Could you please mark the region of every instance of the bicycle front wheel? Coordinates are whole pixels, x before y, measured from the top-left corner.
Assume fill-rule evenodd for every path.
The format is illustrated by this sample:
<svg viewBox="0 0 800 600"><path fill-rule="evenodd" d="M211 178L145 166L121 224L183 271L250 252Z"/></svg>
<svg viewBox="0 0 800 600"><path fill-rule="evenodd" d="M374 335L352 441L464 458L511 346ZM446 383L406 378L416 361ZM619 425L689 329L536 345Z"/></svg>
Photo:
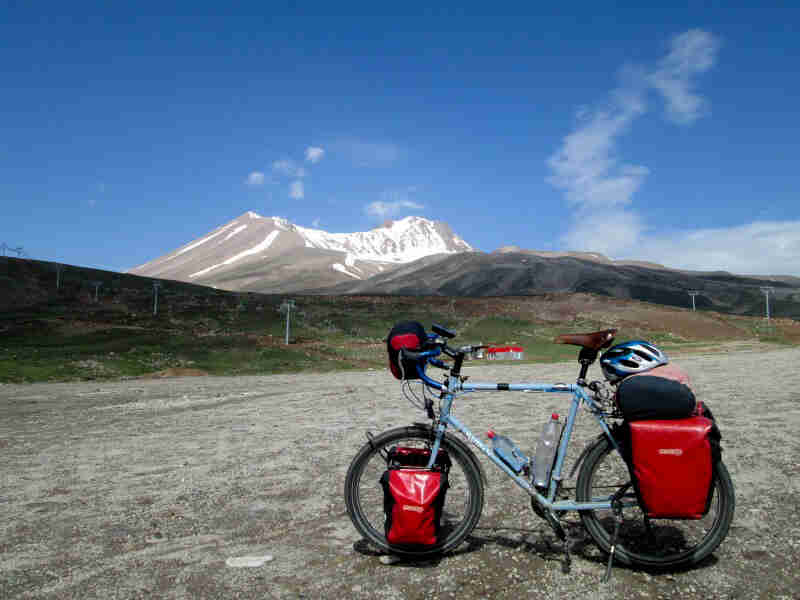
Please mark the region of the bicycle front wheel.
<svg viewBox="0 0 800 600"><path fill-rule="evenodd" d="M387 544L384 528L385 519L382 487L379 480L387 467L386 457L390 448L398 446L430 448L433 442L432 429L421 426L410 426L389 430L374 438L362 447L351 463L345 481L345 498L348 514L359 533L369 542L381 551L409 558L423 558L446 552L455 548L470 534L479 521L483 505L484 491L479 463L468 447L461 441L449 435L445 435L442 441L442 447L449 455L452 464L448 477L449 485L444 506L440 539L436 545L427 547L400 547Z"/></svg>
<svg viewBox="0 0 800 600"><path fill-rule="evenodd" d="M734 514L734 488L727 469L720 460L714 466L714 485L709 511L703 518L696 520L664 519L646 519L631 485L622 500L624 506L615 549L615 559L624 564L657 569L672 569L690 566L699 563L714 551L726 536ZM578 502L607 500L631 480L626 464L607 438L602 438L592 447L582 466L578 477L576 495ZM611 542L615 526L615 519L611 509L581 510L581 517L585 527L597 545L606 553L610 552Z"/></svg>

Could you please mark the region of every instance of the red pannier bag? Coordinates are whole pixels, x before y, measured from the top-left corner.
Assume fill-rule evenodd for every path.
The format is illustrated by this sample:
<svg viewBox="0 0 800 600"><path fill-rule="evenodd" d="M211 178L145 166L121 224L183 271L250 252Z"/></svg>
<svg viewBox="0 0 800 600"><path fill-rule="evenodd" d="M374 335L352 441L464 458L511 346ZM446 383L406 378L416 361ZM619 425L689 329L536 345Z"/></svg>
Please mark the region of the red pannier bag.
<svg viewBox="0 0 800 600"><path fill-rule="evenodd" d="M441 519L448 483L447 476L450 462L446 452L440 450L435 464L432 469L425 468L430 458L430 449L397 447L390 450L387 470L381 478L384 494L385 530L387 542L393 545L410 546L432 546L440 542Z"/></svg>
<svg viewBox="0 0 800 600"><path fill-rule="evenodd" d="M638 492L649 518L659 518L699 519L708 511L712 482L712 438L716 427L712 420L703 416L693 416L685 419L641 421L630 422L631 467L639 488Z"/></svg>

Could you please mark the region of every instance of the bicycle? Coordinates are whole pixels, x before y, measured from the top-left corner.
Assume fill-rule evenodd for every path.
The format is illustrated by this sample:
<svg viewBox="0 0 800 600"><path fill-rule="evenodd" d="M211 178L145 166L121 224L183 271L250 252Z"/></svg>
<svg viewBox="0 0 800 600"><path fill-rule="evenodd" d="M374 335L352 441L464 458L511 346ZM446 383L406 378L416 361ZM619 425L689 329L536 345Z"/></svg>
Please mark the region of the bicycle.
<svg viewBox="0 0 800 600"><path fill-rule="evenodd" d="M558 517L567 511L577 511L592 540L608 557L608 577L613 559L627 565L655 569L676 569L698 564L714 551L726 537L734 512L734 490L730 475L721 460L713 463L713 489L707 514L700 520L651 519L643 512L621 452L618 425L622 415L616 410L609 388L601 381L586 382L587 371L601 350L612 343L617 329L581 334L564 334L554 341L579 346L580 371L575 384L471 382L461 374L463 361L480 346L449 347L448 342L456 333L434 324L423 352L402 351L403 358L416 362L418 375L425 387L441 392L437 415L432 397L427 393L419 407L425 410L431 423L416 423L372 436L351 461L345 480L345 497L348 514L359 533L380 551L408 559L424 559L453 550L467 538L478 523L483 508L485 480L480 462L466 443L448 431L449 427L459 432L530 496L532 509L547 522L564 544L569 562L569 544ZM572 394L569 410L546 487L536 487L528 468L517 474L450 412L455 399L461 394L482 391L525 391ZM449 490L439 543L430 547L397 547L386 543L382 495L377 483L385 467L389 449L395 446L414 446L430 449L429 469L441 448L450 456ZM572 468L571 477L579 468L574 500L559 498L566 457L577 414L581 406L593 416L603 431L582 452ZM441 384L426 374L427 364L447 371ZM454 361L451 366L437 358L443 353Z"/></svg>

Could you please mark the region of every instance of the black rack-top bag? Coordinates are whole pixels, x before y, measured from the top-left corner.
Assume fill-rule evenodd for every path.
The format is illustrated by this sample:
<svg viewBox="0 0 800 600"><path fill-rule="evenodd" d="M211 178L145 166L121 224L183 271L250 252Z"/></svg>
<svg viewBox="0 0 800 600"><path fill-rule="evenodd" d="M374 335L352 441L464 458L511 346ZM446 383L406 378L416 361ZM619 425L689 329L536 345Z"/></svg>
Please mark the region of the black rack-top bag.
<svg viewBox="0 0 800 600"><path fill-rule="evenodd" d="M391 330L387 338L387 347L390 370L396 379L418 379L417 362L406 359L400 361L400 350L405 349L417 352L422 350L427 340L427 335L423 325L415 321L404 321L396 324Z"/></svg>
<svg viewBox="0 0 800 600"><path fill-rule="evenodd" d="M692 415L695 410L696 400L692 390L686 385L675 380L657 376L637 375L626 379L619 385L616 396L617 403L626 421L631 422L649 420L683 419Z"/></svg>

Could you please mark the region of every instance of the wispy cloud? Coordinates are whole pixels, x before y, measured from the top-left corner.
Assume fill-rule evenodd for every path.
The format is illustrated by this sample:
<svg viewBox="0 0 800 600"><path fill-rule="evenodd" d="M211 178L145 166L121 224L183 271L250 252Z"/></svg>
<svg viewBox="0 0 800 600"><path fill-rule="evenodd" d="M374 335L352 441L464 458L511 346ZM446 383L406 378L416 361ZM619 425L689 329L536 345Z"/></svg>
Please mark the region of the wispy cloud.
<svg viewBox="0 0 800 600"><path fill-rule="evenodd" d="M582 112L579 116L579 126L565 138L561 148L547 160L553 174L547 181L565 191L565 198L571 206L581 209L592 209L629 204L635 191L639 188L649 171L646 167L623 163L615 155L617 139L629 129L632 122L645 111L643 92L642 88L615 89L608 106L592 113Z"/></svg>
<svg viewBox="0 0 800 600"><path fill-rule="evenodd" d="M319 228L321 224L321 222L320 218L315 218L312 222L312 227L317 228Z"/></svg>
<svg viewBox="0 0 800 600"><path fill-rule="evenodd" d="M649 172L647 167L626 162L618 156L618 142L647 111L647 93L654 89L664 101L667 120L688 126L709 113L709 102L695 90L697 77L711 69L717 61L721 40L707 31L692 29L672 38L666 55L650 67L626 67L620 73L620 84L611 92L603 107L579 110L576 127L564 139L560 147L547 161L552 174L547 181L563 191L565 201L572 210L573 224L560 241L569 249L602 252L612 257L648 260L672 267L699 270L725 270L739 273L800 275L800 221L759 221L731 227L659 232L647 225L636 211L634 195L643 184Z"/></svg>
<svg viewBox="0 0 800 600"><path fill-rule="evenodd" d="M800 266L797 259L800 254L800 221L760 221L733 227L700 229L656 236L651 235L639 240L637 258L668 264L673 267L697 270L724 270L736 273L769 275L786 274L800 276Z"/></svg>
<svg viewBox="0 0 800 600"><path fill-rule="evenodd" d="M418 211L424 209L424 205L420 204L412 199L410 196L416 192L416 187L410 186L405 188L385 190L381 193L381 199L368 204L364 207L366 214L372 217L383 219L390 217L398 216L404 212L411 211Z"/></svg>
<svg viewBox="0 0 800 600"><path fill-rule="evenodd" d="M307 176L305 168L299 165L294 161L290 159L281 159L273 162L272 165L272 170L276 173L289 177L299 178Z"/></svg>
<svg viewBox="0 0 800 600"><path fill-rule="evenodd" d="M376 201L369 204L365 207L366 213L371 216L381 218L385 218L393 216L397 216L401 213L407 210L419 210L424 208L424 206L411 201L402 201L392 202Z"/></svg>
<svg viewBox="0 0 800 600"><path fill-rule="evenodd" d="M634 196L643 184L649 172L648 167L624 161L618 156L618 142L648 110L647 91L655 88L665 99L667 116L674 121L688 124L701 116L707 101L692 92L693 78L713 67L719 43L716 37L705 31L691 30L672 38L669 53L652 67L627 66L620 70L618 86L612 90L603 105L592 109L583 108L578 112L576 128L565 137L560 148L546 161L552 174L547 181L564 192L564 199L573 211L573 224L561 241L570 249L585 249L617 254L638 249L645 225L632 206Z"/></svg>
<svg viewBox="0 0 800 600"><path fill-rule="evenodd" d="M658 67L648 77L649 84L663 95L666 102L667 115L673 121L680 124L691 124L707 112L708 104L705 99L693 91L693 77L711 69L715 63L720 45L719 39L710 33L699 29L692 29L674 37L671 42L671 48L669 54L659 62Z"/></svg>
<svg viewBox="0 0 800 600"><path fill-rule="evenodd" d="M349 158L356 167L372 168L386 167L391 165L398 161L404 154L402 147L395 143L387 141L344 140L334 143L338 153Z"/></svg>
<svg viewBox="0 0 800 600"><path fill-rule="evenodd" d="M289 188L289 197L293 199L300 199L304 198L304 185L302 180L297 180L290 183Z"/></svg>
<svg viewBox="0 0 800 600"><path fill-rule="evenodd" d="M318 162L324 157L325 151L324 149L320 147L311 146L305 149L305 158L309 163L315 164Z"/></svg>
<svg viewBox="0 0 800 600"><path fill-rule="evenodd" d="M258 171L252 171L248 176L245 183L250 186L262 186L265 182L265 173Z"/></svg>

